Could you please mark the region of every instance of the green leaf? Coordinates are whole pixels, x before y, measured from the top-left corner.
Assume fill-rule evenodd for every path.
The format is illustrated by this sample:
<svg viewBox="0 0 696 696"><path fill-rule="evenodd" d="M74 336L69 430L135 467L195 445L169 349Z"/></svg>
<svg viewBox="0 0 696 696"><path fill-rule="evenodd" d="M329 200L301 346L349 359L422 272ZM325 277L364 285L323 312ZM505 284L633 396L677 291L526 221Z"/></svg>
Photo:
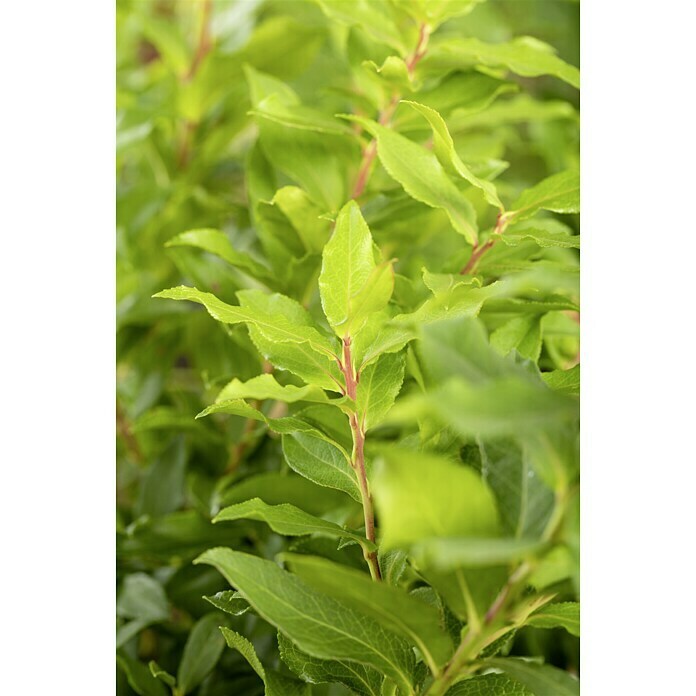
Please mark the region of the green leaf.
<svg viewBox="0 0 696 696"><path fill-rule="evenodd" d="M505 533L519 539L541 537L553 512L555 501L554 493L535 472L529 451L513 442L503 441L479 442L482 474L496 497L501 516L502 527Z"/></svg>
<svg viewBox="0 0 696 696"><path fill-rule="evenodd" d="M496 538L431 538L420 542L411 547L411 553L421 567L431 568L437 571L450 571L459 568L475 568L502 565L517 561L534 554L542 549L543 545L534 539Z"/></svg>
<svg viewBox="0 0 696 696"><path fill-rule="evenodd" d="M216 399L216 403L240 399L269 400L275 400L287 403L294 403L300 401L306 401L318 403L330 403L331 401L322 389L316 386L308 385L300 387L293 385L280 385L272 374L263 374L243 382L236 378L227 384L221 391Z"/></svg>
<svg viewBox="0 0 696 696"><path fill-rule="evenodd" d="M282 445L284 456L290 468L318 485L343 491L358 502L362 500L356 477L347 454L339 445L313 433L298 432L293 434L283 436Z"/></svg>
<svg viewBox="0 0 696 696"><path fill-rule="evenodd" d="M345 124L337 120L332 116L325 115L318 111L300 104L298 100L289 100L285 94L273 93L262 99L250 113L255 116L270 120L283 126L297 129L329 134L350 135L351 131Z"/></svg>
<svg viewBox="0 0 696 696"><path fill-rule="evenodd" d="M329 683L339 683L345 685L353 692L361 696L381 696L381 688L383 677L377 670L355 662L332 660L326 660L314 657L301 650L286 636L282 632L278 632L278 642L280 657L290 670L304 681L314 684Z"/></svg>
<svg viewBox="0 0 696 696"><path fill-rule="evenodd" d="M433 135L433 149L438 159L443 166L456 172L473 186L481 190L489 204L503 210L503 205L499 198L494 184L478 177L464 164L455 149L453 140L445 122L441 115L433 109L417 102L405 100L401 102L407 104L422 115L431 126Z"/></svg>
<svg viewBox="0 0 696 696"><path fill-rule="evenodd" d="M169 605L163 588L160 583L144 573L131 573L125 577L122 588L117 601L117 612L120 616L131 619L137 619L147 622L163 621L169 619Z"/></svg>
<svg viewBox="0 0 696 696"><path fill-rule="evenodd" d="M154 297L179 300L189 300L203 305L214 318L223 323L229 324L248 323L254 326L267 338L275 341L301 344L306 343L316 352L329 360L336 358L334 348L327 338L323 337L317 329L307 324L297 325L279 313L271 313L272 300L259 291L251 290L240 292L239 295L247 300L247 306L234 306L223 302L213 295L184 285L157 293ZM291 299L276 295L286 302Z"/></svg>
<svg viewBox="0 0 696 696"><path fill-rule="evenodd" d="M247 612L250 608L248 603L238 592L232 591L222 591L210 596L205 596L203 598L218 609L234 616L240 616Z"/></svg>
<svg viewBox="0 0 696 696"><path fill-rule="evenodd" d="M255 650L250 641L233 630L226 627L219 627L225 642L230 648L238 651L246 660L259 677L265 682L265 670L257 655Z"/></svg>
<svg viewBox="0 0 696 696"><path fill-rule="evenodd" d="M176 686L176 679L169 673L164 670L158 665L156 661L151 660L148 665L152 675L174 689Z"/></svg>
<svg viewBox="0 0 696 696"><path fill-rule="evenodd" d="M458 378L452 378L436 389L431 390L426 396L405 400L395 407L390 414L390 421L398 422L405 417L412 418L424 414L436 416L464 437L502 437L523 435L575 419L577 415L577 402L532 382L518 378L506 377L478 385L472 385Z"/></svg>
<svg viewBox="0 0 696 696"><path fill-rule="evenodd" d="M580 393L580 366L579 364L568 370L556 370L551 372L543 373L542 377L546 384L552 389L566 394L577 395Z"/></svg>
<svg viewBox="0 0 696 696"><path fill-rule="evenodd" d="M256 290L239 291L240 306L234 306L223 302L213 295L190 287L180 286L157 293L154 297L179 300L189 300L202 304L213 318L225 324L245 323L250 325L250 335L261 351L279 367L293 371L302 377L308 376L308 381L320 381L319 386L335 390L338 377L334 347L328 338L322 335L305 310L289 298L279 295L268 295Z"/></svg>
<svg viewBox="0 0 696 696"><path fill-rule="evenodd" d="M335 210L347 199L345 171L357 154L355 143L344 135L330 132L335 126L333 117L323 117L300 106L299 98L287 85L246 65L245 71L258 121L261 147L270 162L302 187L315 201L329 210ZM268 118L269 114L275 114L274 121ZM304 124L305 128L295 127L300 123ZM296 114L293 119L287 112ZM318 125L322 132L316 132ZM294 127L288 128L291 122Z"/></svg>
<svg viewBox="0 0 696 696"><path fill-rule="evenodd" d="M357 388L356 406L359 419L364 433L379 424L384 418L394 403L403 383L405 364L405 354L383 354L377 361L369 365L361 372Z"/></svg>
<svg viewBox="0 0 696 696"><path fill-rule="evenodd" d="M346 605L318 592L303 581L278 567L275 563L224 548L208 550L197 561L215 566L232 585L236 587L262 617L284 633L304 651L318 658L354 661L375 668L394 680L405 693L412 693L411 680L414 667L414 656L403 639L387 631L371 618L354 610Z"/></svg>
<svg viewBox="0 0 696 696"><path fill-rule="evenodd" d="M315 484L303 477L290 472L278 472L272 471L250 476L240 481L235 481L221 492L219 498L219 506L225 506L239 503L257 496L271 505L286 503L295 505L314 515L322 515L351 503L344 493L334 490L317 488Z"/></svg>
<svg viewBox="0 0 696 696"><path fill-rule="evenodd" d="M265 669L259 659L251 642L236 632L226 627L221 627L220 629L227 645L241 654L264 683L266 696L309 696L310 692L309 685Z"/></svg>
<svg viewBox="0 0 696 696"><path fill-rule="evenodd" d="M217 663L224 648L224 640L218 628L225 621L224 616L217 613L210 613L203 616L194 626L187 640L177 674L178 689L183 694L188 693L200 684L203 680L214 668Z"/></svg>
<svg viewBox="0 0 696 696"><path fill-rule="evenodd" d="M540 315L531 315L515 317L494 331L490 337L490 344L503 355L508 355L514 348L521 356L536 362L539 358L542 342Z"/></svg>
<svg viewBox="0 0 696 696"><path fill-rule="evenodd" d="M433 43L424 62L424 67L429 70L463 69L478 65L497 68L504 68L524 77L535 77L545 75L555 76L579 89L580 76L579 70L558 57L552 47L532 37L523 36L506 43L490 44L475 38L461 38L445 40Z"/></svg>
<svg viewBox="0 0 696 696"><path fill-rule="evenodd" d="M477 243L478 237L475 211L471 203L457 188L447 175L435 154L397 133L373 121L355 116L344 116L360 124L376 139L379 158L389 175L397 181L412 198L432 207L444 210L447 214L454 229L473 245Z"/></svg>
<svg viewBox="0 0 696 696"><path fill-rule="evenodd" d="M128 683L135 692L141 696L168 696L168 691L164 684L152 674L149 668L145 664L122 653L117 653L117 659L118 665L126 675Z"/></svg>
<svg viewBox="0 0 696 696"><path fill-rule="evenodd" d="M441 24L449 19L465 15L472 11L476 6L485 0L401 0L400 6L420 22L427 23L433 30Z"/></svg>
<svg viewBox="0 0 696 696"><path fill-rule="evenodd" d="M445 664L453 652L452 642L440 623L439 613L434 607L414 598L399 588L375 582L366 574L318 557L285 553L283 559L294 573L321 592L333 597L372 617L387 629L401 635L420 650L433 674L438 674L440 666Z"/></svg>
<svg viewBox="0 0 696 696"><path fill-rule="evenodd" d="M350 201L339 212L333 234L324 249L319 284L323 310L329 323L339 337L352 336L359 332L370 315L383 309L389 301L393 290L394 279L391 262L376 264L372 237L358 206L354 201Z"/></svg>
<svg viewBox="0 0 696 696"><path fill-rule="evenodd" d="M304 307L292 299L279 294L268 295L258 291L246 290L238 292L239 304L246 309L270 318L273 326L287 327L301 334L307 332L313 341L320 341L315 347L306 344L284 341L275 330L256 324L250 326L249 333L254 344L264 357L277 367L292 372L308 383L334 391L341 391L342 378L336 359L337 348L333 338L324 337L313 318ZM325 352L330 347L331 357Z"/></svg>
<svg viewBox="0 0 696 696"><path fill-rule="evenodd" d="M477 676L458 683L447 691L446 696L535 696L535 694L519 682L510 679L504 675L500 674L487 674L485 675ZM549 692L547 696L552 696Z"/></svg>
<svg viewBox="0 0 696 696"><path fill-rule="evenodd" d="M321 252L329 236L329 222L319 217L324 213L309 197L303 189L293 186L286 186L275 192L271 203L277 206L289 220L304 244L307 251L316 254Z"/></svg>
<svg viewBox="0 0 696 696"><path fill-rule="evenodd" d="M558 213L579 213L579 206L580 176L578 170L569 170L551 176L545 179L538 184L524 192L511 207L510 212L506 213L506 218L518 222L531 217L541 210L546 210Z"/></svg>
<svg viewBox="0 0 696 696"><path fill-rule="evenodd" d="M334 523L309 514L291 504L268 505L258 497L246 502L224 508L213 520L213 522L231 521L242 519L251 519L265 522L277 533L289 536L300 536L310 534L317 534L341 538L352 539L368 550L375 549L374 544L359 534L343 528Z"/></svg>
<svg viewBox="0 0 696 696"><path fill-rule="evenodd" d="M576 602L562 602L546 605L536 612L526 621L526 625L535 627L548 629L560 627L565 628L570 634L580 637L580 605Z"/></svg>
<svg viewBox="0 0 696 696"><path fill-rule="evenodd" d="M571 696L579 696L580 692L579 681L568 673L552 666L515 658L494 658L487 661L490 666L501 670L508 676L515 680L520 682L536 695Z"/></svg>
<svg viewBox="0 0 696 696"><path fill-rule="evenodd" d="M499 238L505 245L514 247L530 240L536 243L539 247L546 248L580 248L580 235L569 235L568 233L552 231L545 229L539 229L540 225L522 228L512 227L507 230ZM543 221L536 221L540 223Z"/></svg>
<svg viewBox="0 0 696 696"><path fill-rule="evenodd" d="M400 31L388 12L386 3L377 3L366 0L354 0L347 2L340 0L316 0L322 10L332 22L349 26L357 26L373 39L396 50L404 57L408 51Z"/></svg>
<svg viewBox="0 0 696 696"><path fill-rule="evenodd" d="M166 243L165 247L177 247L186 246L198 248L218 256L235 267L251 273L254 277L266 280L272 277L269 268L246 253L235 249L226 234L219 230L206 228L190 230L177 235Z"/></svg>
<svg viewBox="0 0 696 696"><path fill-rule="evenodd" d="M374 472L374 496L380 522L381 547L386 549L398 546L407 546L432 537L492 537L498 534L498 515L492 494L478 474L471 468L431 454L390 447L381 451L382 463Z"/></svg>

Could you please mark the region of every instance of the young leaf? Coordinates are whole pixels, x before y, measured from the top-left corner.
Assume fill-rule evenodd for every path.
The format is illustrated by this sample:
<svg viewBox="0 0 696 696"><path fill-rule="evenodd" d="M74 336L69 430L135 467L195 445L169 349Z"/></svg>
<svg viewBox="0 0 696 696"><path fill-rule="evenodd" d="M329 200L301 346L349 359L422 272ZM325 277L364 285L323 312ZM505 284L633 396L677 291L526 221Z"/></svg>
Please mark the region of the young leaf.
<svg viewBox="0 0 696 696"><path fill-rule="evenodd" d="M471 203L457 188L447 175L435 154L405 137L373 121L355 116L345 116L361 125L376 139L379 158L389 175L397 181L411 197L434 208L440 208L446 212L454 229L473 245L477 243L478 237L475 211Z"/></svg>
<svg viewBox="0 0 696 696"><path fill-rule="evenodd" d="M278 642L280 657L290 670L303 680L313 684L330 683L339 683L345 685L353 692L361 696L382 696L381 686L384 678L377 670L355 662L332 660L326 660L314 657L301 650L286 636L282 632L278 632Z"/></svg>
<svg viewBox="0 0 696 696"><path fill-rule="evenodd" d="M164 670L158 665L156 661L151 660L148 665L151 673L154 677L160 680L166 684L174 689L176 686L176 680L174 676Z"/></svg>
<svg viewBox="0 0 696 696"><path fill-rule="evenodd" d="M460 38L434 42L424 62L425 69L465 69L477 64L492 67L501 67L524 77L535 77L543 75L552 75L578 88L580 79L579 70L558 57L550 46L532 37L518 37L508 43L489 44L474 38Z"/></svg>
<svg viewBox="0 0 696 696"><path fill-rule="evenodd" d="M316 589L345 603L354 608L371 616L387 629L403 636L421 651L433 674L438 674L441 666L451 657L453 650L452 642L441 626L439 614L435 608L412 597L399 588L372 581L368 575L318 557L285 553L283 558L293 572Z"/></svg>
<svg viewBox="0 0 696 696"><path fill-rule="evenodd" d="M433 148L436 155L441 164L455 171L473 186L480 189L489 203L502 211L503 205L499 198L494 184L478 177L464 164L455 149L453 140L442 116L432 108L413 101L403 101L402 103L407 104L422 115L431 126L433 134Z"/></svg>
<svg viewBox="0 0 696 696"><path fill-rule="evenodd" d="M499 669L516 681L520 682L535 694L552 694L556 696L579 696L580 692L579 681L568 673L552 666L533 662L517 658L494 658L487 661L490 666Z"/></svg>
<svg viewBox="0 0 696 696"><path fill-rule="evenodd" d="M323 309L329 323L339 337L351 336L358 333L370 315L383 309L389 301L393 290L394 277L391 263L376 265L372 237L358 205L351 200L339 212L333 234L324 249L319 285Z"/></svg>
<svg viewBox="0 0 696 696"><path fill-rule="evenodd" d="M308 534L317 534L354 540L366 549L371 551L375 548L374 544L358 534L343 528L336 524L309 514L291 504L268 505L257 497L246 502L224 508L213 520L213 522L231 521L241 519L252 519L265 522L277 533L289 536L300 536Z"/></svg>
<svg viewBox="0 0 696 696"><path fill-rule="evenodd" d="M401 388L404 376L405 360L404 354L391 354L383 354L379 359L368 366L360 373L360 377L357 387L357 398L356 403L358 415L363 431L367 431L381 422L392 406Z"/></svg>
<svg viewBox="0 0 696 696"><path fill-rule="evenodd" d="M178 689L182 695L188 693L201 683L206 676L212 671L220 657L224 648L224 642L218 627L225 621L224 616L217 613L210 613L203 616L194 626L186 643L177 675Z"/></svg>
<svg viewBox="0 0 696 696"><path fill-rule="evenodd" d="M473 469L431 454L391 447L383 449L381 464L374 473L374 495L379 515L382 547L387 548L412 544L431 537L492 537L497 535L499 526L495 501L488 487Z"/></svg>
<svg viewBox="0 0 696 696"><path fill-rule="evenodd" d="M321 388L311 385L299 387L292 385L280 385L272 374L264 374L243 382L235 378L223 388L216 399L216 403L237 399L276 400L288 403L294 403L300 401L306 401L318 403L330 403L330 400Z"/></svg>
<svg viewBox="0 0 696 696"><path fill-rule="evenodd" d="M537 611L526 621L526 625L533 626L539 628L552 628L561 627L567 630L570 634L580 637L580 605L576 602L562 602L546 605Z"/></svg>
<svg viewBox="0 0 696 696"><path fill-rule="evenodd" d="M342 448L325 438L313 433L298 432L290 435L284 435L282 439L282 447L285 458L291 469L319 485L343 491L359 502L362 500L356 477L350 463L350 459Z"/></svg>
<svg viewBox="0 0 696 696"><path fill-rule="evenodd" d="M262 617L284 633L304 651L318 658L354 661L375 668L394 680L405 693L412 693L411 680L415 664L413 654L404 640L384 629L371 618L317 591L298 578L279 568L275 563L224 548L216 548L205 552L196 562L214 565L232 585L236 587Z"/></svg>
<svg viewBox="0 0 696 696"><path fill-rule="evenodd" d="M247 612L250 608L248 603L238 592L232 591L222 591L210 596L205 596L203 598L218 609L234 616L240 616Z"/></svg>
<svg viewBox="0 0 696 696"><path fill-rule="evenodd" d="M578 170L569 170L551 176L524 192L511 207L510 212L506 213L506 217L517 222L530 218L540 210L546 210L559 213L579 213L579 206L580 176Z"/></svg>

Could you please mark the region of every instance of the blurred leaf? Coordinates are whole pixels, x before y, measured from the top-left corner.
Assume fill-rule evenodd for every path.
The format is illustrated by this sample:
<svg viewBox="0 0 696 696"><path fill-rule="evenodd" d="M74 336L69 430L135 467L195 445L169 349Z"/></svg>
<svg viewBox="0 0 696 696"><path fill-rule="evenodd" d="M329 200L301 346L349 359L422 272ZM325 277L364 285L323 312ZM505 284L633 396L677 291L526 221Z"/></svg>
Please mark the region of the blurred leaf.
<svg viewBox="0 0 696 696"><path fill-rule="evenodd" d="M380 452L383 460L373 476L374 488L373 492L380 520L381 546L385 548L409 545L431 537L492 537L498 534L498 515L492 494L476 472L463 465L458 465L435 455L389 447Z"/></svg>
<svg viewBox="0 0 696 696"><path fill-rule="evenodd" d="M580 637L580 608L578 602L562 602L547 605L536 612L527 620L526 625L533 626L539 628L552 628L561 627L565 629L574 636Z"/></svg>
<svg viewBox="0 0 696 696"><path fill-rule="evenodd" d="M527 36L517 38L507 43L489 44L474 38L463 38L434 42L424 62L426 69L467 68L477 64L493 67L502 67L524 77L535 77L543 75L552 75L578 88L580 81L579 70L558 58L552 47L532 37Z"/></svg>
<svg viewBox="0 0 696 696"><path fill-rule="evenodd" d="M224 615L216 613L210 613L203 616L194 626L185 645L177 676L178 690L183 694L188 693L200 684L203 680L214 668L222 653L224 646L224 640L219 631L219 625L225 621Z"/></svg>
<svg viewBox="0 0 696 696"><path fill-rule="evenodd" d="M517 658L493 658L487 662L492 667L502 670L506 675L520 682L535 694L554 694L554 696L579 696L580 692L579 681L566 672L554 667Z"/></svg>

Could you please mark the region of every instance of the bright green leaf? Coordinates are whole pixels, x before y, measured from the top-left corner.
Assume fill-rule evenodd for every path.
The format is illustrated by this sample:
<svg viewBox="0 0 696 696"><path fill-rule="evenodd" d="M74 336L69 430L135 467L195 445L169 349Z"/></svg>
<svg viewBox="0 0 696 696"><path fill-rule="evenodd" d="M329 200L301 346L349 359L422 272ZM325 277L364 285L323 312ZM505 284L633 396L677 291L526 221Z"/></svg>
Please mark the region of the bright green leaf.
<svg viewBox="0 0 696 696"><path fill-rule="evenodd" d="M455 230L474 246L478 240L475 210L467 198L460 192L446 173L435 154L405 137L373 121L355 116L345 117L362 125L377 141L378 154L382 164L392 178L402 185L405 191L413 198L432 207L445 210Z"/></svg>

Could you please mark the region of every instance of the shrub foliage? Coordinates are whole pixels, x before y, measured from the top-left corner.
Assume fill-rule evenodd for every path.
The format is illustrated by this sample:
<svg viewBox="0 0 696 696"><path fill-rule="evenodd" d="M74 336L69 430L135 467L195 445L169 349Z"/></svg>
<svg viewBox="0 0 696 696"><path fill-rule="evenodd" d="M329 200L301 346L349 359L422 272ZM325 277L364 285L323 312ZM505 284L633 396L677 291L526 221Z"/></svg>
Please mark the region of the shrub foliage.
<svg viewBox="0 0 696 696"><path fill-rule="evenodd" d="M570 3L467 0L313 0L165 3L126 1L118 3L117 375L118 541L117 657L120 695L329 694L456 696L578 694L578 587L579 197L576 39L577 7ZM558 41L560 52L526 33Z"/></svg>

